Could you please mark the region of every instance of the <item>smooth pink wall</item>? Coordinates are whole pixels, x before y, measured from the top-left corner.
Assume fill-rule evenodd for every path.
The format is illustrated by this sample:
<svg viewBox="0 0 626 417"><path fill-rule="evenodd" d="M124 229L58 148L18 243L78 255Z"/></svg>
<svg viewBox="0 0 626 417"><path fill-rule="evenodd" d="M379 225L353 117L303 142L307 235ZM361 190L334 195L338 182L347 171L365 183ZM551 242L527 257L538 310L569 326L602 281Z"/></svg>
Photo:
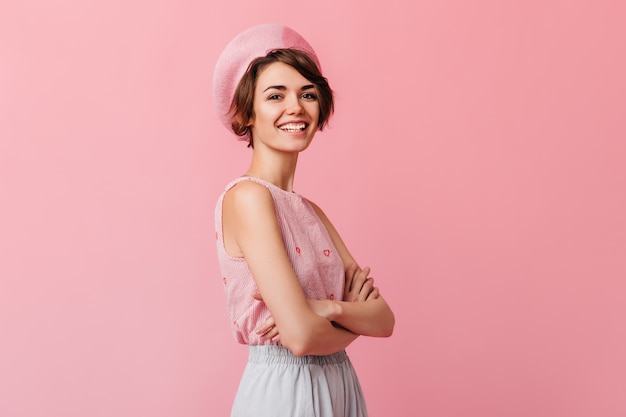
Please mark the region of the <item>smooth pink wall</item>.
<svg viewBox="0 0 626 417"><path fill-rule="evenodd" d="M250 152L232 139L216 120L210 97L211 69L224 44L242 29L261 22L283 22L301 32L315 46L337 96L336 118L303 156L295 187L324 207L361 263L369 266L398 317L392 339L360 339L349 348L374 416L588 417L626 415L626 170L626 9L622 1L395 1L377 2L320 0L314 3L283 1L48 1L2 2L0 17L0 417L163 416L227 416L247 353L231 339L214 251L212 207L223 185L246 169Z"/></svg>

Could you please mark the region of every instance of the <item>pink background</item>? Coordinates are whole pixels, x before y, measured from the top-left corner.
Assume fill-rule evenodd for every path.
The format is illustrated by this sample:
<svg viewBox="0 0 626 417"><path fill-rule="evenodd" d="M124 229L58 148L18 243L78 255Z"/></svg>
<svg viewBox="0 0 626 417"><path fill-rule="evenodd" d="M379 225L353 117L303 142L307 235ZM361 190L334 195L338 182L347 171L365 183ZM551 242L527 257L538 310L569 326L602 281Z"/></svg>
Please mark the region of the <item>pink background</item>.
<svg viewBox="0 0 626 417"><path fill-rule="evenodd" d="M214 248L212 207L223 185L246 169L250 152L228 136L213 112L210 90L213 63L226 42L245 27L264 22L283 22L301 32L316 49L337 96L337 115L302 158L295 189L323 206L362 265L369 265L398 318L392 339L360 339L349 348L373 416L626 416L626 86L626 8L621 1L386 1L376 5L360 1L252 1L42 0L1 2L0 11L0 413L1 417L164 416L226 416L247 356L245 348L235 344L230 335Z"/></svg>

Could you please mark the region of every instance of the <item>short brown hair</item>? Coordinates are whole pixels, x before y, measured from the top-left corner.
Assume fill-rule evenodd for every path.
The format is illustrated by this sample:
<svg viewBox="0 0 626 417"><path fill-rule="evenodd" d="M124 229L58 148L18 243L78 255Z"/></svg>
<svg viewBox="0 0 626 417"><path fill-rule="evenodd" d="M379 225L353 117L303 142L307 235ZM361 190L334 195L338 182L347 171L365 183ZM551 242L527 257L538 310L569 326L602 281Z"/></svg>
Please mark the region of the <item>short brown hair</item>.
<svg viewBox="0 0 626 417"><path fill-rule="evenodd" d="M292 48L273 49L265 56L254 59L250 64L238 84L230 108L232 130L239 136L247 136L249 140L248 147L253 147L253 139L248 124L254 116L254 93L259 73L267 66L276 62L281 62L292 67L311 83L315 85L318 91L318 101L320 109L318 121L318 127L320 131L325 127L334 110L333 93L326 78L322 75L319 69L311 57L303 51Z"/></svg>

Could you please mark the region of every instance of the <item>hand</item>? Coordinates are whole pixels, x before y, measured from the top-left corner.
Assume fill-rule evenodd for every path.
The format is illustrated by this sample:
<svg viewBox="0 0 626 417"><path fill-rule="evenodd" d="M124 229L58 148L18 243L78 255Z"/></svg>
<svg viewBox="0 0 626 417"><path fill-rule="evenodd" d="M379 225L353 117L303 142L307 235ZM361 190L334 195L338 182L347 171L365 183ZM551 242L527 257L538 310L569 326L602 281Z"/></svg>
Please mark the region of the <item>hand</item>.
<svg viewBox="0 0 626 417"><path fill-rule="evenodd" d="M260 326L255 329L256 333L261 336L261 340L271 340L272 342L276 342L280 341L280 335L278 329L272 316L269 316ZM257 292L253 294L253 298L259 301L263 301L261 294Z"/></svg>
<svg viewBox="0 0 626 417"><path fill-rule="evenodd" d="M370 272L370 268L366 267L362 269L355 263L348 267L345 274L344 301L355 302L365 301L378 298L380 294L378 288L374 286L374 279L368 276Z"/></svg>
<svg viewBox="0 0 626 417"><path fill-rule="evenodd" d="M280 335L278 329L272 316L270 316L254 331L261 336L261 340L265 341L267 340L271 340L271 342L280 342Z"/></svg>

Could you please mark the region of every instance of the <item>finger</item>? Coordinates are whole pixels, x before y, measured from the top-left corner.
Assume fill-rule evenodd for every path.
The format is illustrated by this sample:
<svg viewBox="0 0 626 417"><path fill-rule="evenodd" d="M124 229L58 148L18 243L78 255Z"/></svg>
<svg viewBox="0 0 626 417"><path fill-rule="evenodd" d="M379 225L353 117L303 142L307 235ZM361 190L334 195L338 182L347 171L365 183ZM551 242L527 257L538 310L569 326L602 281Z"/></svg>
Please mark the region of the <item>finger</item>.
<svg viewBox="0 0 626 417"><path fill-rule="evenodd" d="M273 339L279 334L278 329L276 326L274 326L267 332L260 337L264 340Z"/></svg>
<svg viewBox="0 0 626 417"><path fill-rule="evenodd" d="M367 297L366 301L374 299L377 299L379 296L380 295L379 290L377 287L374 287Z"/></svg>
<svg viewBox="0 0 626 417"><path fill-rule="evenodd" d="M374 285L373 286L374 282L373 278L368 278L363 285L358 295L358 300L361 301L365 301L373 289Z"/></svg>
<svg viewBox="0 0 626 417"><path fill-rule="evenodd" d="M351 302L354 301L354 297L351 293L354 277L358 270L361 270L356 263L352 263L346 270L345 277L345 282L343 296L343 300Z"/></svg>
<svg viewBox="0 0 626 417"><path fill-rule="evenodd" d="M274 327L275 327L275 322L272 316L270 316L258 327L255 330L257 334L262 335L266 333Z"/></svg>
<svg viewBox="0 0 626 417"><path fill-rule="evenodd" d="M345 297L346 301L353 302L357 301L359 293L364 282L367 276L364 272L368 272L362 269L357 267L354 272L351 284L351 287L347 291Z"/></svg>
<svg viewBox="0 0 626 417"><path fill-rule="evenodd" d="M354 278L353 279L351 291L354 295L358 295L360 292L362 287L366 281L370 271L370 267L366 267L362 269L361 269L356 273Z"/></svg>
<svg viewBox="0 0 626 417"><path fill-rule="evenodd" d="M359 286L363 287L361 286L366 282L371 271L372 270L368 267L366 267L362 269L358 275L356 280L357 284L359 282L362 284Z"/></svg>
<svg viewBox="0 0 626 417"><path fill-rule="evenodd" d="M346 273L346 277L345 288L349 291L351 288L353 279L355 274L358 269L358 264L354 263L347 268Z"/></svg>

